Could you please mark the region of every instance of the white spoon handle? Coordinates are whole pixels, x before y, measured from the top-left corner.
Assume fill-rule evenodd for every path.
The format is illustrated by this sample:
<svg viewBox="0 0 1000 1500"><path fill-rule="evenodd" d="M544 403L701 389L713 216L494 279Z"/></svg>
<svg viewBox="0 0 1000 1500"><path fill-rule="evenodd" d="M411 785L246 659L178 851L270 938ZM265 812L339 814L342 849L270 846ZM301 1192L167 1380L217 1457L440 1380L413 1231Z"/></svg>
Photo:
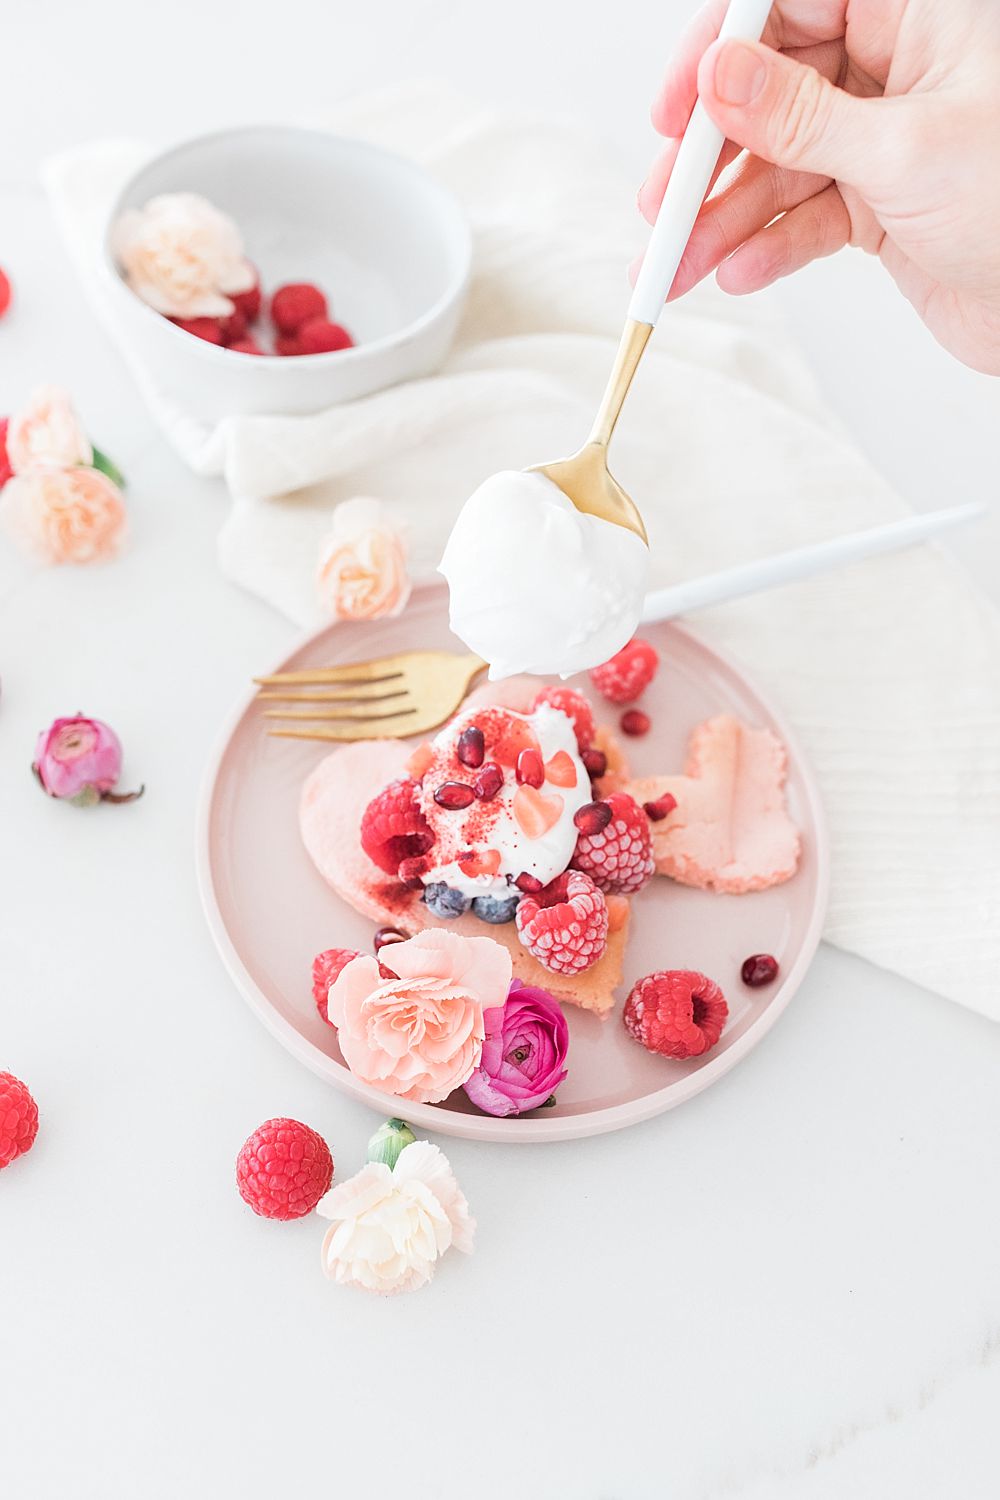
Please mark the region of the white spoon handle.
<svg viewBox="0 0 1000 1500"><path fill-rule="evenodd" d="M637 278L628 311L628 319L654 326L664 304L706 193L724 141L724 134L712 123L699 100L695 106L680 146L663 200ZM750 40L759 40L771 8L771 0L732 0L720 30L720 37L735 37Z"/></svg>
<svg viewBox="0 0 1000 1500"><path fill-rule="evenodd" d="M641 617L643 624L666 620L699 608L727 601L803 579L852 561L905 548L953 526L963 524L984 514L987 506L978 502L909 518L789 551L653 592L647 596Z"/></svg>

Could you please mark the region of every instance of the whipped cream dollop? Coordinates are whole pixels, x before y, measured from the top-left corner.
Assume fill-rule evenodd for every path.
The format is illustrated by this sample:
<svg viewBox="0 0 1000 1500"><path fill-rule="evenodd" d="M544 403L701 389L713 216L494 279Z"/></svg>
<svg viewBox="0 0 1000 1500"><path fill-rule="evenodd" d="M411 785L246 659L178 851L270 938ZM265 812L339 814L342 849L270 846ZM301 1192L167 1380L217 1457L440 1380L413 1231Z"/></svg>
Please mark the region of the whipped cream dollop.
<svg viewBox="0 0 1000 1500"><path fill-rule="evenodd" d="M579 835L573 820L575 812L592 799L589 776L580 758L574 727L564 711L543 703L528 716L492 706L462 714L450 722L432 742L433 757L424 774L420 794L421 806L434 834L434 866L423 875L424 884L442 882L470 897L511 894L511 882L525 872L546 885L569 866ZM498 765L504 780L496 795L458 811L439 806L433 792L444 782L459 781L473 785L479 770L461 764L456 751L462 731L473 724L483 731L485 742L484 764ZM546 776L540 788L525 787L518 781L515 766L520 748L538 749Z"/></svg>
<svg viewBox="0 0 1000 1500"><path fill-rule="evenodd" d="M489 677L494 680L520 673L567 676L603 663L621 649L636 631L645 594L649 563L649 549L632 530L577 510L559 487L541 473L504 470L485 481L464 504L448 541L439 569L449 583L451 628L466 645L489 663Z"/></svg>

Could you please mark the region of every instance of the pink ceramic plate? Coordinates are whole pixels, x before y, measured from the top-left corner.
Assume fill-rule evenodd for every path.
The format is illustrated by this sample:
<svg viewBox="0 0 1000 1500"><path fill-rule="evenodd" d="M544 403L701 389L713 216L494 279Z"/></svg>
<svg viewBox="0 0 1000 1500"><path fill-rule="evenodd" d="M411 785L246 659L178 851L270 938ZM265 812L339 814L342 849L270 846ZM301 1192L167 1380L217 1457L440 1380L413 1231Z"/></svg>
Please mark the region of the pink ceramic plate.
<svg viewBox="0 0 1000 1500"><path fill-rule="evenodd" d="M645 631L661 651L662 669L642 702L654 722L649 736L628 743L637 774L682 770L688 733L701 719L728 711L778 732L789 749L789 803L804 838L801 867L791 882L745 896L722 896L684 887L657 876L635 900L622 997L635 979L660 967L702 970L722 985L732 1012L721 1042L705 1059L678 1063L650 1055L626 1035L618 1007L604 1021L570 1006L569 1075L554 1106L523 1118L497 1119L478 1113L461 1092L445 1105L406 1105L402 1112L414 1126L464 1137L509 1142L553 1141L607 1132L663 1112L708 1087L744 1057L772 1025L800 985L820 938L828 885L828 846L817 788L793 736L736 667L679 626L667 623ZM207 778L197 839L202 898L213 937L236 984L261 1019L288 1049L314 1071L385 1116L393 1111L393 1100L355 1079L341 1061L335 1032L320 1019L311 996L311 961L316 952L334 945L370 951L372 925L349 909L322 881L300 843L296 815L301 782L325 751L321 744L269 738L258 709L248 700L231 725ZM416 646L459 648L447 627L444 592L435 589L420 595L400 620L330 628L309 639L281 666L288 669L362 659ZM762 990L747 990L738 975L747 954L772 952L782 965L779 981ZM610 721L619 712L606 704Z"/></svg>

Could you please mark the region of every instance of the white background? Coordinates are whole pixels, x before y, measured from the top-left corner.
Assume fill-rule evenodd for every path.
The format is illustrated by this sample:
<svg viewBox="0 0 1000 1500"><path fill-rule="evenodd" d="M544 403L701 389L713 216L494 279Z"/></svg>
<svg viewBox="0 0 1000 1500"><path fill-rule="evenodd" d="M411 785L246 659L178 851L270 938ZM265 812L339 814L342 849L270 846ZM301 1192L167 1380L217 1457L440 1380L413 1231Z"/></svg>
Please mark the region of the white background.
<svg viewBox="0 0 1000 1500"><path fill-rule="evenodd" d="M38 189L36 164L47 152L100 133L163 139L249 119L321 121L332 102L357 91L430 76L494 105L565 114L616 140L639 181L654 148L646 109L685 5L511 0L498 10L423 0L225 5L179 0L168 8L55 1L6 16L0 143L0 260L15 280L18 308L0 328L0 412L42 379L71 387L92 431L129 474L133 545L112 569L35 571L0 553L0 1063L31 1082L44 1116L35 1151L0 1179L0 1485L19 1500L212 1500L305 1494L599 1500L862 1500L996 1497L1000 1484L994 1413L1000 1394L1000 1215L996 1169L1000 1031L983 1019L827 949L786 1017L749 1060L704 1097L641 1129L579 1145L512 1150L442 1140L481 1224L475 1256L450 1258L429 1290L386 1302L331 1289L317 1272L318 1222L270 1225L249 1215L232 1188L232 1162L243 1137L266 1116L288 1113L312 1122L330 1141L342 1175L355 1170L375 1120L293 1064L255 1021L225 978L201 920L193 874L193 819L201 769L214 735L247 677L292 641L290 626L217 576L212 543L226 504L221 486L191 478L153 429L106 338L83 305ZM947 359L874 266L849 253L803 274L777 294L830 400L859 443L917 507L995 494L998 386ZM142 804L85 815L39 797L26 771L36 730L77 707L109 719L127 743L127 781L149 783ZM996 599L1000 523L996 510L988 527L954 544Z"/></svg>

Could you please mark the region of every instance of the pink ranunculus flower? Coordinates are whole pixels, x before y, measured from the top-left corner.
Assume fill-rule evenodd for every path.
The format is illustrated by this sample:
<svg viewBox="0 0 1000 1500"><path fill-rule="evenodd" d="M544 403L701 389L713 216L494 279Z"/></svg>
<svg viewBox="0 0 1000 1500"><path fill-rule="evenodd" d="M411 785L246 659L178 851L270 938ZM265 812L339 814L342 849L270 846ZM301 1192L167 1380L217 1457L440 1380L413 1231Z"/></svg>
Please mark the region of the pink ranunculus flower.
<svg viewBox="0 0 1000 1500"><path fill-rule="evenodd" d="M49 563L86 563L115 555L125 534L126 514L122 493L110 478L97 469L80 466L72 468L40 467L16 474L0 490L0 519L12 539Z"/></svg>
<svg viewBox="0 0 1000 1500"><path fill-rule="evenodd" d="M347 963L328 991L328 1017L338 1030L338 1042L346 1064L359 1079L388 1094L419 1102L438 1102L466 1082L479 1063L485 1034L484 1011L503 1003L512 977L509 951L489 937L467 937L437 929L429 929L392 946L391 965L397 979L382 979L376 959L364 955Z"/></svg>
<svg viewBox="0 0 1000 1500"><path fill-rule="evenodd" d="M93 460L92 446L78 418L68 392L54 384L36 388L25 407L10 417L6 435L6 448L9 465L16 475L41 466L68 468L77 465L90 465Z"/></svg>
<svg viewBox="0 0 1000 1500"><path fill-rule="evenodd" d="M317 588L322 607L328 615L341 620L361 620L394 617L401 613L409 599L412 587L407 570L405 545L400 535L386 523L384 506L379 500L359 496L343 502L335 509L332 530L321 546L317 575Z"/></svg>
<svg viewBox="0 0 1000 1500"><path fill-rule="evenodd" d="M191 193L170 193L151 198L142 210L132 209L122 214L112 231L111 248L129 287L154 310L171 318L226 317L235 309L230 295L249 290L256 282L256 273L245 255L240 234L234 221L202 196Z"/></svg>
<svg viewBox="0 0 1000 1500"><path fill-rule="evenodd" d="M464 1085L467 1096L481 1109L494 1116L516 1115L545 1104L568 1075L564 1065L569 1043L569 1028L558 1002L547 992L514 979L504 1006L486 1011L486 1033L480 1063Z"/></svg>
<svg viewBox="0 0 1000 1500"><path fill-rule="evenodd" d="M79 715L57 719L38 737L32 769L43 790L51 797L69 801L81 806L89 806L99 801L124 802L135 800L143 792L120 794L113 792L121 773L122 747L115 732L105 722Z"/></svg>
<svg viewBox="0 0 1000 1500"><path fill-rule="evenodd" d="M448 1161L437 1146L422 1140L405 1146L392 1169L385 1162L371 1162L352 1178L330 1190L316 1207L319 1214L332 1222L321 1247L324 1273L335 1282L387 1295L416 1289L430 1281L441 1257L452 1247L468 1254L472 1249L475 1223Z"/></svg>

